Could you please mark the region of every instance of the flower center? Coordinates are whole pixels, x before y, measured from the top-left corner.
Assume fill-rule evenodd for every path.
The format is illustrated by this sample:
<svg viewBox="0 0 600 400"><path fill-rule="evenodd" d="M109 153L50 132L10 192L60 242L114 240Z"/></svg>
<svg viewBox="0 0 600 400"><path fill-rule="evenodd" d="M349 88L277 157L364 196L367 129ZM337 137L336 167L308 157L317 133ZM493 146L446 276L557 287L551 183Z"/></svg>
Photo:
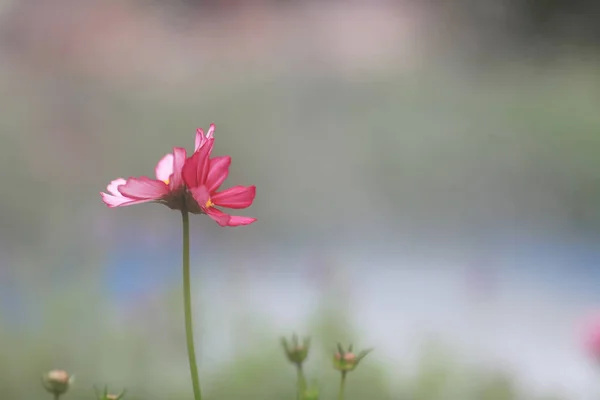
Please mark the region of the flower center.
<svg viewBox="0 0 600 400"><path fill-rule="evenodd" d="M170 179L168 178L164 180L162 180L165 184L169 185L170 181Z"/></svg>
<svg viewBox="0 0 600 400"><path fill-rule="evenodd" d="M214 206L214 204L210 198L209 198L205 204L204 208L209 208Z"/></svg>

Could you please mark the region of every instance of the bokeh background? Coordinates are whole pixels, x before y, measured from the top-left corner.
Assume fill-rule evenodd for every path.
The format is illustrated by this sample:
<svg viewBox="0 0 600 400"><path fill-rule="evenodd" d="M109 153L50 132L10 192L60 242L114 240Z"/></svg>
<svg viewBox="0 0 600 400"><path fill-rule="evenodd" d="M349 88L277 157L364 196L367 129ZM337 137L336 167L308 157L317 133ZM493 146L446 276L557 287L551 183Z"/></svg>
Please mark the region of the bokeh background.
<svg viewBox="0 0 600 400"><path fill-rule="evenodd" d="M109 210L98 196L112 178L152 174L156 161L175 146L192 147L195 129L217 123L215 154L234 157L228 184L258 185L256 203L242 214L259 218L253 226L225 230L206 218L192 217L193 290L197 344L206 399L278 399L294 397L294 369L286 363L278 337L310 334L314 340L307 373L320 384L324 398L335 398L338 382L329 357L338 341L376 349L348 379L348 399L481 400L544 399L591 399L600 397L600 370L582 345L582 323L600 302L600 92L598 2L566 0L356 1L126 0L2 0L0 11L0 172L3 182L0 216L0 398L48 399L39 382L42 372L61 367L77 376L68 398L93 398L92 385L129 388L129 399L186 399L191 397L181 310L180 216L159 204Z"/></svg>

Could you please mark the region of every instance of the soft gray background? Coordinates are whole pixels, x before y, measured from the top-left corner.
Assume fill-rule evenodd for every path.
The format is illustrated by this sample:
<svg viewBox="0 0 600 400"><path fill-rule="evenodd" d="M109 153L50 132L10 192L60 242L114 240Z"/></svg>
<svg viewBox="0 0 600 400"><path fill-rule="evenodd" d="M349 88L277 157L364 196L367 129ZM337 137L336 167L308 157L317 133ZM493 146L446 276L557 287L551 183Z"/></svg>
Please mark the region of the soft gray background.
<svg viewBox="0 0 600 400"><path fill-rule="evenodd" d="M113 178L152 174L156 161L174 146L192 147L195 128L217 123L215 153L234 157L228 185L257 184L256 205L242 213L259 218L253 226L223 230L206 218L193 217L192 228L196 322L202 368L211 372L228 365L230 359L266 348L278 357L277 338L295 331L320 335L315 318L331 305L335 315L347 315L353 328L334 337L376 347L370 362L383 364L392 386L414 369L424 342L439 340L462 364L509 370L525 391L563 393L580 400L598 391L598 372L582 345L582 323L599 301L600 173L600 85L596 52L572 39L528 46L497 27L511 8L497 14L489 36L440 8L381 2L308 2L301 6L275 6L262 2L198 9L140 1L4 1L0 16L0 129L0 157L3 188L0 204L0 340L2 344L0 386L17 399L38 391L37 380L42 371L60 366L78 374L82 394L93 383L133 386L150 399L188 388L180 306L180 215L156 204L109 211L98 195Z"/></svg>

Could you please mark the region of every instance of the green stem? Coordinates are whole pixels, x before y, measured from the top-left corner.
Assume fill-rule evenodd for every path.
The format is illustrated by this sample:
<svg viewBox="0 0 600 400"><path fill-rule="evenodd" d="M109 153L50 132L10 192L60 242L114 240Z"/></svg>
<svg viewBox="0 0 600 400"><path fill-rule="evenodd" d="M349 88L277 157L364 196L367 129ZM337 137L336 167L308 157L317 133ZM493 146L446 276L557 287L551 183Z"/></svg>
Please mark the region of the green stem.
<svg viewBox="0 0 600 400"><path fill-rule="evenodd" d="M347 371L342 371L341 374L340 388L339 391L338 400L343 400L344 398L345 385L346 379Z"/></svg>
<svg viewBox="0 0 600 400"><path fill-rule="evenodd" d="M297 364L297 376L298 396L298 400L302 400L304 396L304 392L306 391L306 385L307 385L305 376L303 370L302 366L301 364Z"/></svg>
<svg viewBox="0 0 600 400"><path fill-rule="evenodd" d="M54 400L59 400L60 398L60 394L54 394Z"/></svg>
<svg viewBox="0 0 600 400"><path fill-rule="evenodd" d="M190 253L189 249L190 245L189 230L189 215L186 209L182 209L183 235L183 282L184 304L185 327L187 348L194 395L195 400L201 400L201 396L200 385L198 375L198 369L196 361L193 334L193 327L191 305L190 272Z"/></svg>

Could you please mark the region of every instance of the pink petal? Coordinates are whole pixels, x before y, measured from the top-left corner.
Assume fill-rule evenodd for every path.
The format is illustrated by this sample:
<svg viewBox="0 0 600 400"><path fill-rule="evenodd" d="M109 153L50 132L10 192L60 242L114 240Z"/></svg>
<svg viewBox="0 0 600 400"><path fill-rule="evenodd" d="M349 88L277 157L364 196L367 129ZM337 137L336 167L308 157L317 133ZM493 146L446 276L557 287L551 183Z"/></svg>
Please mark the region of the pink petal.
<svg viewBox="0 0 600 400"><path fill-rule="evenodd" d="M173 172L169 182L170 189L175 190L179 188L183 185L182 172L183 167L185 163L187 157L187 153L185 148L175 147L173 149L173 159L172 168Z"/></svg>
<svg viewBox="0 0 600 400"><path fill-rule="evenodd" d="M209 171L206 180L206 185L210 192L214 192L226 179L228 175L231 162L231 157L227 156L220 157L216 157L209 160Z"/></svg>
<svg viewBox="0 0 600 400"><path fill-rule="evenodd" d="M118 189L121 194L134 200L156 200L160 199L169 193L169 189L166 183L145 177L139 178L129 178L125 184L119 186Z"/></svg>
<svg viewBox="0 0 600 400"><path fill-rule="evenodd" d="M214 146L214 139L212 138L207 140L207 142L199 152L201 155L201 160L203 160L203 163L199 163L197 172L198 180L200 184L205 184L209 172L210 156Z"/></svg>
<svg viewBox="0 0 600 400"><path fill-rule="evenodd" d="M121 193L118 190L118 186L122 185L126 183L126 180L122 178L118 178L109 183L107 187L107 191L114 196L122 197Z"/></svg>
<svg viewBox="0 0 600 400"><path fill-rule="evenodd" d="M196 132L195 141L195 147L194 151L198 151L198 149L204 145L208 140L208 139L212 139L214 135L215 125L211 124L206 134L204 132L202 128L198 128Z"/></svg>
<svg viewBox="0 0 600 400"><path fill-rule="evenodd" d="M190 188L190 191L194 199L203 210L205 210L207 202L210 200L210 194L208 191L207 187L203 185L199 186Z"/></svg>
<svg viewBox="0 0 600 400"><path fill-rule="evenodd" d="M114 180L107 186L107 191L111 194L105 193L100 192L103 202L110 208L122 206L126 206L143 203L147 202L152 200L136 200L125 196L119 192L118 188L123 185L127 182L124 178L119 178Z"/></svg>
<svg viewBox="0 0 600 400"><path fill-rule="evenodd" d="M238 209L249 207L252 203L255 197L256 191L256 186L251 186L247 187L243 186L235 186L212 195L211 199L215 205L229 208Z"/></svg>
<svg viewBox="0 0 600 400"><path fill-rule="evenodd" d="M191 188L204 185L209 171L209 157L214 144L214 139L208 139L207 143L198 149L185 163L182 170L183 179L188 188Z"/></svg>
<svg viewBox="0 0 600 400"><path fill-rule="evenodd" d="M105 204L110 208L118 207L123 206L127 206L144 203L154 201L150 199L146 200L133 200L125 197L119 196L115 196L105 193L100 192L102 199Z"/></svg>
<svg viewBox="0 0 600 400"><path fill-rule="evenodd" d="M196 132L195 141L195 145L194 150L195 152L205 143L206 139L204 132L202 128L198 128Z"/></svg>
<svg viewBox="0 0 600 400"><path fill-rule="evenodd" d="M232 216L225 213L213 207L206 210L208 216L217 222L220 226L225 227L232 227L244 225L248 225L256 221L256 218L245 217L241 216Z"/></svg>
<svg viewBox="0 0 600 400"><path fill-rule="evenodd" d="M167 154L158 162L155 168L155 174L157 179L164 182L168 182L173 171L173 154Z"/></svg>
<svg viewBox="0 0 600 400"><path fill-rule="evenodd" d="M213 207L210 208L206 210L207 215L221 226L224 227L228 226L230 219L231 221L231 216Z"/></svg>
<svg viewBox="0 0 600 400"><path fill-rule="evenodd" d="M202 185L191 189L191 193L193 197L208 216L217 222L220 226L224 227L228 226L230 227L242 225L247 225L252 223L257 220L254 218L238 216L231 216L214 207L206 207L206 203L211 200L210 195L206 186Z"/></svg>
<svg viewBox="0 0 600 400"><path fill-rule="evenodd" d="M122 205L133 200L121 196L117 196L101 192L100 194L104 203L109 207L117 207Z"/></svg>
<svg viewBox="0 0 600 400"><path fill-rule="evenodd" d="M215 128L215 124L213 122L209 127L209 128L206 134L206 138L208 139L212 139L214 135Z"/></svg>
<svg viewBox="0 0 600 400"><path fill-rule="evenodd" d="M200 154L196 151L191 157L186 160L182 169L182 178L185 184L189 188L193 188L198 186L196 170L197 170L197 165L199 161Z"/></svg>
<svg viewBox="0 0 600 400"><path fill-rule="evenodd" d="M230 227L240 226L247 225L251 224L257 220L256 218L247 217L243 216L231 216L228 225Z"/></svg>

